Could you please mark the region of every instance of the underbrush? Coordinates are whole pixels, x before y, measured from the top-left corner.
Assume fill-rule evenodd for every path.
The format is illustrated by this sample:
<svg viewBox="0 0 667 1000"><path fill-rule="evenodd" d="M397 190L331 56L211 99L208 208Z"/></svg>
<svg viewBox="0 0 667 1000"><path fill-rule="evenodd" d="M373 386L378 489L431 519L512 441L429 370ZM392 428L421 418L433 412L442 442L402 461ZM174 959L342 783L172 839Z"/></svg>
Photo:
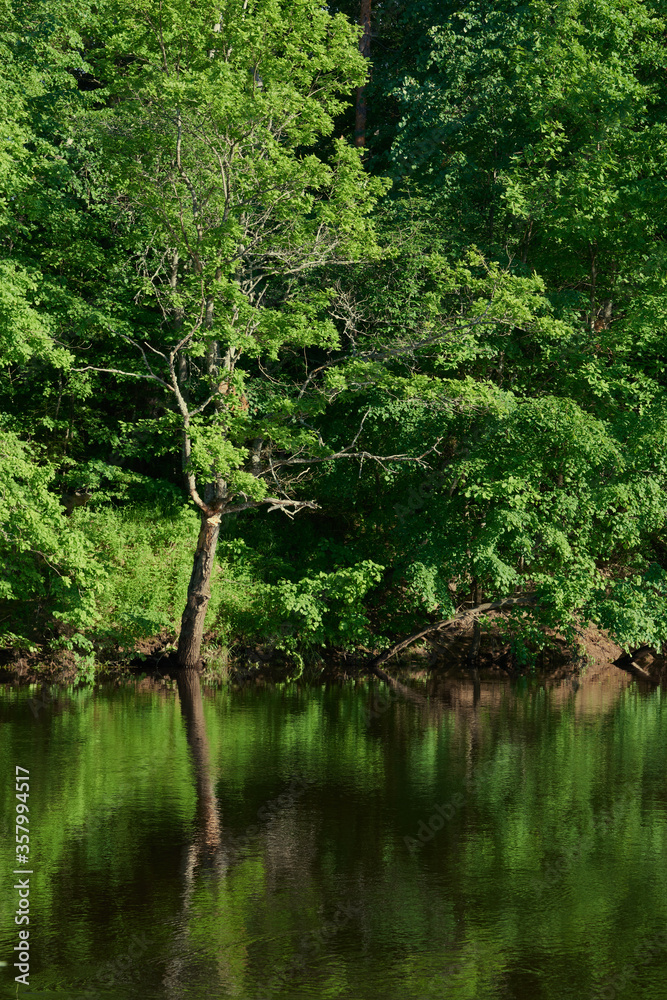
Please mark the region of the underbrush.
<svg viewBox="0 0 667 1000"><path fill-rule="evenodd" d="M32 580L11 600L6 600L0 610L3 625L2 645L46 658L64 650L81 659L81 674L89 677L91 660L121 659L141 649L142 642L156 636L176 636L184 607L198 530L198 514L187 508L161 510L151 506L120 509L107 508L75 510L71 518L56 522L61 549L74 548L79 552L82 569L75 565L64 574L62 568L38 557L30 556L35 566ZM229 640L227 629L237 619L249 614L255 598L252 583L243 572L218 564L215 569L208 621L217 620L217 641Z"/></svg>
<svg viewBox="0 0 667 1000"><path fill-rule="evenodd" d="M36 662L61 658L83 683L92 683L101 668L126 663L133 657L166 649L175 643L185 602L199 526L198 513L188 506L82 507L65 519L59 507L49 511L49 535L44 535L43 550L17 552L17 569L8 564L5 573L18 579L21 586L0 604L0 642L5 648L25 652ZM395 637L386 603L379 610L377 595L387 591L385 568L368 559L328 569L280 561L262 541L253 546L235 535L236 525L231 520L220 543L212 581L203 654L211 677L223 681L229 676L231 661L270 662L292 676L317 677L332 654L389 646ZM592 596L584 618L605 628L621 645L632 646L648 642L659 648L667 634L667 573L653 564L643 574L612 583ZM497 641L508 646L512 663L519 669L533 668L548 638L538 608L493 622ZM429 615L411 610L418 628ZM61 555L59 562L46 551L46 542Z"/></svg>
<svg viewBox="0 0 667 1000"><path fill-rule="evenodd" d="M4 617L12 622L4 634L4 646L23 650L39 658L51 658L62 652L84 681L90 682L100 664L125 661L138 653L153 651L160 636L164 646L176 639L185 602L199 526L198 513L187 507L160 510L153 507L77 509L70 518L55 523L62 547L76 543L86 573L73 570L68 578L46 563L38 564L33 592L20 601L8 602ZM372 640L371 627L362 601L380 577L382 568L368 561L329 572L317 572L298 580L262 579L262 557L236 539L223 539L211 582L211 596L207 617L207 648L203 653L217 675L225 676L231 648L246 649L262 646L297 671L314 669L327 645L346 649Z"/></svg>

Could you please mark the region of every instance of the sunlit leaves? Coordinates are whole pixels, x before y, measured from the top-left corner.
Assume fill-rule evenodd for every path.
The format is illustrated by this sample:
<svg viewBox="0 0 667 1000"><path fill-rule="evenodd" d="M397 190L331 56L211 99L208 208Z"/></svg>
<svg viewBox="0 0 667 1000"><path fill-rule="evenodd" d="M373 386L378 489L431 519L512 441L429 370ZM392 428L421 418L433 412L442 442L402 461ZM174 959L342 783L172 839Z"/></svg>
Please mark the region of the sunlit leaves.
<svg viewBox="0 0 667 1000"><path fill-rule="evenodd" d="M104 574L94 559L92 546L84 534L63 517L63 509L52 489L55 470L40 454L40 450L26 446L14 434L0 428L0 565L0 599L15 603L10 623L23 629L20 641L30 644L34 639L32 628L37 602L49 599L53 615L71 629L80 630L95 621L95 597L101 586ZM17 637L13 633L10 643L16 645Z"/></svg>

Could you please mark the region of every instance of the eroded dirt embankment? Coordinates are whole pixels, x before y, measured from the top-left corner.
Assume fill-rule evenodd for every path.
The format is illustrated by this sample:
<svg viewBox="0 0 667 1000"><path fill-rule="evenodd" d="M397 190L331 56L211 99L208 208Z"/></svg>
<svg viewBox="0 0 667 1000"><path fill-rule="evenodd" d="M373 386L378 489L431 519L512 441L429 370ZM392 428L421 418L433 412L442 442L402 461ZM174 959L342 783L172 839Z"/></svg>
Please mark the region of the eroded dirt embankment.
<svg viewBox="0 0 667 1000"><path fill-rule="evenodd" d="M374 675L394 677L401 681L434 679L488 682L527 676L545 681L578 680L585 683L629 683L633 678L647 684L667 683L667 659L648 647L626 653L604 632L592 626L580 630L575 649L556 633L548 634L546 647L538 652L530 664L519 662L492 622L482 634L479 647L473 647L473 628L470 622L460 621L445 631L424 636L420 641L383 661L381 670ZM85 679L114 680L142 676L158 679L175 676L174 637L163 635L142 641L132 654L112 650L93 664L65 650L49 657L6 650L0 668L0 682L20 684L40 683L71 684ZM202 661L202 675L211 683L277 682L301 677L305 682L360 678L372 672L372 665L381 656L382 650L360 649L352 652L328 648L318 660L307 660L300 672L294 661L266 646L239 646L230 651L217 649L210 640L207 654ZM475 658L471 659L471 647L475 648Z"/></svg>

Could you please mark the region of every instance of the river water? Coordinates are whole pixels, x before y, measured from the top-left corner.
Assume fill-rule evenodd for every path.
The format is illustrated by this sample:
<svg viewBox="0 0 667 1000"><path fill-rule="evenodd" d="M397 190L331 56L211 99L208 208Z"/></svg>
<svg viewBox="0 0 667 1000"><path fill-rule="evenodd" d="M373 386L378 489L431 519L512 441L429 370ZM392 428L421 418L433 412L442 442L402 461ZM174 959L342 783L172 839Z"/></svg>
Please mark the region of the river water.
<svg viewBox="0 0 667 1000"><path fill-rule="evenodd" d="M618 683L559 687L451 684L418 689L416 697L388 697L383 687L363 684L305 688L296 685L228 690L201 689L195 677L176 685L21 691L5 687L0 698L2 781L2 879L0 939L4 995L80 998L228 998L348 998L352 1000L541 1000L635 998L662 1000L667 996L667 717L662 691L641 692L620 675ZM15 766L29 770L29 867L18 865L15 852ZM29 878L29 987L14 982L19 890L13 887Z"/></svg>

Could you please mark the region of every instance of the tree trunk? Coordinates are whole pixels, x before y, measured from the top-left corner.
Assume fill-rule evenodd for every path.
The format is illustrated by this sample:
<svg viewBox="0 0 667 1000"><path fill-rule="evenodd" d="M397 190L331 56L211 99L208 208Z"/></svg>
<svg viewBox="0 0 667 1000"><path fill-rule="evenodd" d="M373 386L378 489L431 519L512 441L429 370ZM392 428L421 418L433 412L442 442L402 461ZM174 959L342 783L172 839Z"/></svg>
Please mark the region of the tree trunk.
<svg viewBox="0 0 667 1000"><path fill-rule="evenodd" d="M187 669L199 669L201 662L201 647L203 636L205 618L210 597L210 582L220 528L220 514L201 513L201 524L192 573L188 589L186 606L182 616L181 629L178 646L178 661L180 666Z"/></svg>
<svg viewBox="0 0 667 1000"><path fill-rule="evenodd" d="M591 259L590 301L590 314L589 323L591 331L595 333L595 324L597 316L596 297L597 287L596 289L597 279L597 245L591 245L590 249Z"/></svg>
<svg viewBox="0 0 667 1000"><path fill-rule="evenodd" d="M366 144L366 124L367 114L366 87L357 88L356 107L355 145L363 148ZM361 6L360 23L363 28L363 32L359 44L361 54L366 58L370 58L371 38L371 0L361 0Z"/></svg>
<svg viewBox="0 0 667 1000"><path fill-rule="evenodd" d="M473 623L473 634L471 643L468 650L467 661L468 670L472 670L476 676L479 666L481 635L481 628L477 617ZM473 605L480 606L482 602L482 589L478 580L475 580L473 587Z"/></svg>

